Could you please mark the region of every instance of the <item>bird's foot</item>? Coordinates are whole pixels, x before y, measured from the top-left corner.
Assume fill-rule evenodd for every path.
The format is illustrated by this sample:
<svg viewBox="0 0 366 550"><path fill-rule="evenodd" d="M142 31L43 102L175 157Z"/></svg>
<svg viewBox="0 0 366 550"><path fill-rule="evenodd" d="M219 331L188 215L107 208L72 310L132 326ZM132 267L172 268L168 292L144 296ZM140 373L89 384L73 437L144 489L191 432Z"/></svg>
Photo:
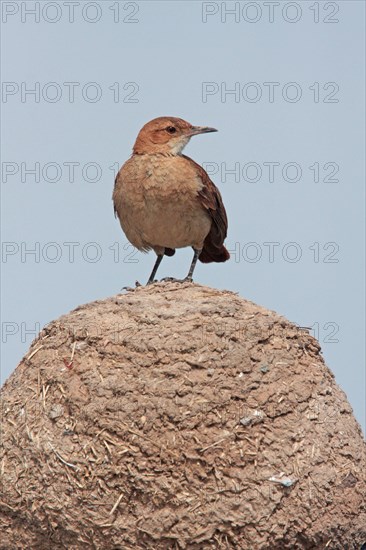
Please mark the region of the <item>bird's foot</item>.
<svg viewBox="0 0 366 550"><path fill-rule="evenodd" d="M143 285L137 281L135 281L135 287L125 286L121 288L121 290L132 291L133 291L137 288Z"/></svg>
<svg viewBox="0 0 366 550"><path fill-rule="evenodd" d="M162 279L161 278L161 282L175 282L180 283L189 282L193 282L193 281L192 277L188 277L188 276L183 279L180 279L172 277L166 277Z"/></svg>

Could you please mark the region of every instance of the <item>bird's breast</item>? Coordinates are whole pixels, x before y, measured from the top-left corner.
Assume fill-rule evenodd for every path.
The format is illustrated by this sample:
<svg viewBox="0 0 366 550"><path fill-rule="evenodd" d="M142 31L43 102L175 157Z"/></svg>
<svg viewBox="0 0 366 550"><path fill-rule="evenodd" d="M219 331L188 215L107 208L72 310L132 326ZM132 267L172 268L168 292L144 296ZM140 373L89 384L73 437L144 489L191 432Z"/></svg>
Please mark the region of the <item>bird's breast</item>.
<svg viewBox="0 0 366 550"><path fill-rule="evenodd" d="M134 155L122 168L118 178L124 198L128 201L152 202L156 199L161 204L166 204L172 202L196 201L198 193L202 187L202 182L196 172L179 156L167 157L155 155Z"/></svg>
<svg viewBox="0 0 366 550"><path fill-rule="evenodd" d="M202 182L195 170L181 157L164 157L160 155L134 155L122 168L117 178L114 199L116 208L122 227L130 241L139 248L148 248L159 245L174 248L197 245L207 234L210 228L210 220L197 198Z"/></svg>

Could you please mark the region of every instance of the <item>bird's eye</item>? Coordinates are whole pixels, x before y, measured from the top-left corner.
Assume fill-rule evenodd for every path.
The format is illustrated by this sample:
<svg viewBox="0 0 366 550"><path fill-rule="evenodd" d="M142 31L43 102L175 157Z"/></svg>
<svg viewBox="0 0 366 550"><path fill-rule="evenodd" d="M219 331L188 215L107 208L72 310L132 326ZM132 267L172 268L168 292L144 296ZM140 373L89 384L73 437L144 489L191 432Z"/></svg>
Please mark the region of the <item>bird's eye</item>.
<svg viewBox="0 0 366 550"><path fill-rule="evenodd" d="M176 133L176 128L172 126L168 126L166 129L166 130L169 134L173 134Z"/></svg>

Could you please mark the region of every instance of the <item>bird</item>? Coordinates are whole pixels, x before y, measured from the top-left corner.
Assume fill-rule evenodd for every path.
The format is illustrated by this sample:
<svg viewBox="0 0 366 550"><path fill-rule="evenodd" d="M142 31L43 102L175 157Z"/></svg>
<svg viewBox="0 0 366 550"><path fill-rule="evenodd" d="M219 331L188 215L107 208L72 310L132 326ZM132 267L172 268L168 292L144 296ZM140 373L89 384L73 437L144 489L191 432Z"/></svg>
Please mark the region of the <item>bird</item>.
<svg viewBox="0 0 366 550"><path fill-rule="evenodd" d="M140 251L147 252L153 249L157 257L147 284L153 283L159 266L164 256L173 256L177 248L192 247L194 253L188 274L182 281L193 281L193 274L198 259L203 263L229 261L230 255L224 244L227 235L228 223L227 216L220 192L203 168L188 156L181 153L193 136L218 131L213 127L195 126L178 117L163 116L154 119L145 124L139 132L133 147L132 155L122 166L117 174L112 197L115 215L119 220L122 229L130 243Z"/></svg>

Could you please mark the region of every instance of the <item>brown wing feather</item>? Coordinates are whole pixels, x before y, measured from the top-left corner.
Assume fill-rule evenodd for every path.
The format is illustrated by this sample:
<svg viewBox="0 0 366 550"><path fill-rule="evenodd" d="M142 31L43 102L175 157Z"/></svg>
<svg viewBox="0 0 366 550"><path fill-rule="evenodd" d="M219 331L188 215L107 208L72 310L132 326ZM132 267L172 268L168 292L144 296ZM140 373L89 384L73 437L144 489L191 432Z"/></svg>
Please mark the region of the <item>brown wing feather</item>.
<svg viewBox="0 0 366 550"><path fill-rule="evenodd" d="M198 197L202 205L208 212L212 220L211 229L204 242L204 245L199 258L203 263L216 262L223 262L229 259L230 255L223 243L227 235L228 223L227 216L220 192L211 180L205 170L188 156L181 155L192 163L193 163L203 183L203 188L198 192Z"/></svg>
<svg viewBox="0 0 366 550"><path fill-rule="evenodd" d="M118 216L117 205L116 206L117 199L118 187L118 183L120 176L120 171L121 171L120 169L115 178L114 185L113 193L112 195L114 214L115 218L119 217Z"/></svg>

